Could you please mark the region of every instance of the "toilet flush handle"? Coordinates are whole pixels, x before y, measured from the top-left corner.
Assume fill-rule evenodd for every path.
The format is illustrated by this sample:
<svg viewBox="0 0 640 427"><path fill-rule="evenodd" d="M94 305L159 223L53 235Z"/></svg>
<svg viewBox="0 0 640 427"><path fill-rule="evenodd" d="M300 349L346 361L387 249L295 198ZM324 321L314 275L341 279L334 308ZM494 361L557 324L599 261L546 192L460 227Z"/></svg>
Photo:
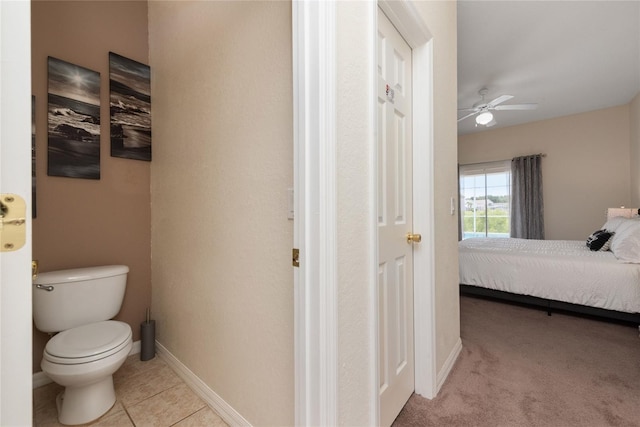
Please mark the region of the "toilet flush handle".
<svg viewBox="0 0 640 427"><path fill-rule="evenodd" d="M39 269L38 261L33 259L32 264L32 278L34 281L37 277ZM36 284L35 288L50 291L54 291L54 287L50 285L48 285Z"/></svg>

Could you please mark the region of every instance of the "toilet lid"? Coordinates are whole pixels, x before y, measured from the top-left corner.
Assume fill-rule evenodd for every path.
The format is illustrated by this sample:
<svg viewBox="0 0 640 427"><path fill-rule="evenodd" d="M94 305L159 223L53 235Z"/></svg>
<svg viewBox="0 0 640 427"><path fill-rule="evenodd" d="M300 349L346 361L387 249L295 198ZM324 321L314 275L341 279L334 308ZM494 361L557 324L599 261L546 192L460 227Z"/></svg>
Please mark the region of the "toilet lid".
<svg viewBox="0 0 640 427"><path fill-rule="evenodd" d="M45 348L45 358L48 354L50 359L74 359L68 361L71 363L85 363L89 361L100 359L109 355L127 345L132 336L131 329L127 323L109 320L85 325L67 330L59 333L49 340Z"/></svg>

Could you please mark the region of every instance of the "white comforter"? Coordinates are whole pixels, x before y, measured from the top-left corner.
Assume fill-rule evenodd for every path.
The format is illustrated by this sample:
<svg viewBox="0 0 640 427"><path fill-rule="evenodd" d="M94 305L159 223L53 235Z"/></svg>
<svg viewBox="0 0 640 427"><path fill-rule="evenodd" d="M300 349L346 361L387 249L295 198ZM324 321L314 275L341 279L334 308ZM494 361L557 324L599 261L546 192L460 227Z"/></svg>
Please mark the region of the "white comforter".
<svg viewBox="0 0 640 427"><path fill-rule="evenodd" d="M588 249L583 241L473 238L459 242L459 265L460 283L509 292L612 310L633 313L640 312L640 264L631 264L619 262L611 252L595 252Z"/></svg>

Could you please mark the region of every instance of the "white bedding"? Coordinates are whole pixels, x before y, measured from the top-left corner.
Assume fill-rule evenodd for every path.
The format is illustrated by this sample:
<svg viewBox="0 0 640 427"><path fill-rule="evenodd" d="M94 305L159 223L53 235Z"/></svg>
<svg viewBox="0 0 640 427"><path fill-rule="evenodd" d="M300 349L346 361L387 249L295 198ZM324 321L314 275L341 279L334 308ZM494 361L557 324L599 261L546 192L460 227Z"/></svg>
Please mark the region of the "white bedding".
<svg viewBox="0 0 640 427"><path fill-rule="evenodd" d="M525 295L631 313L640 313L640 264L629 264L618 261L612 252L590 251L583 241L517 239L513 238L473 238L459 242L459 261L460 283Z"/></svg>

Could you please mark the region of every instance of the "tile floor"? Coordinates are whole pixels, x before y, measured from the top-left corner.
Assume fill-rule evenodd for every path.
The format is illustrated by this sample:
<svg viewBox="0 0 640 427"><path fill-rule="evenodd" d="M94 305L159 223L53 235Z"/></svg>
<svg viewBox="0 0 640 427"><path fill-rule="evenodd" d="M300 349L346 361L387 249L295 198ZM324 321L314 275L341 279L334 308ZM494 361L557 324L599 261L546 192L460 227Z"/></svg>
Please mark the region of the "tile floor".
<svg viewBox="0 0 640 427"><path fill-rule="evenodd" d="M114 383L117 399L112 409L99 419L89 425L93 426L136 427L146 426L155 427L193 427L200 426L223 427L227 426L222 419L181 380L164 361L157 356L150 360L143 362L139 360L139 353L128 357L124 364L114 375ZM53 383L34 389L33 399L34 403L34 426L62 426L58 423L55 399L62 387Z"/></svg>

